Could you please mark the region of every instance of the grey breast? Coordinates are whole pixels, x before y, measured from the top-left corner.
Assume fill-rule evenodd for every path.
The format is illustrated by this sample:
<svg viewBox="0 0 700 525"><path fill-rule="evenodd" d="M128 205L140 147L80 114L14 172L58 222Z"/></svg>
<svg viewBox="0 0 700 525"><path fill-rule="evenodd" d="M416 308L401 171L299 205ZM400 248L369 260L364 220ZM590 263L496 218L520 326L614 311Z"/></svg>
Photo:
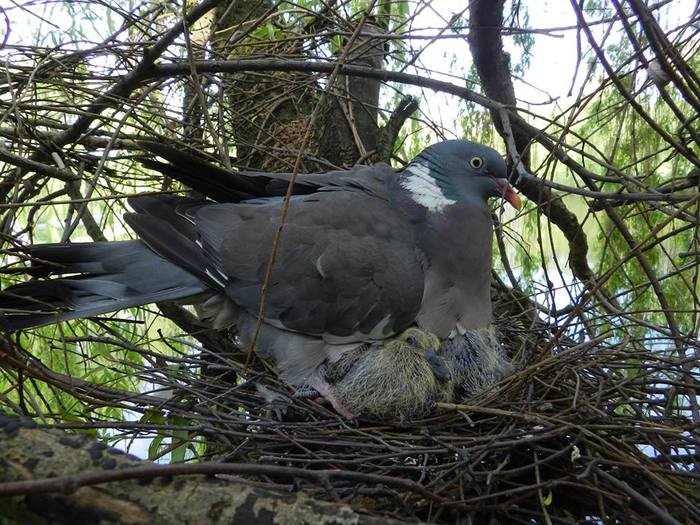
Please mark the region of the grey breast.
<svg viewBox="0 0 700 525"><path fill-rule="evenodd" d="M459 325L460 330L484 328L490 324L492 316L490 294L492 235L492 223L488 208L475 208L464 205L447 208L444 214L428 216L419 233L419 244L428 256L428 260L422 304L417 317L418 325L444 339Z"/></svg>

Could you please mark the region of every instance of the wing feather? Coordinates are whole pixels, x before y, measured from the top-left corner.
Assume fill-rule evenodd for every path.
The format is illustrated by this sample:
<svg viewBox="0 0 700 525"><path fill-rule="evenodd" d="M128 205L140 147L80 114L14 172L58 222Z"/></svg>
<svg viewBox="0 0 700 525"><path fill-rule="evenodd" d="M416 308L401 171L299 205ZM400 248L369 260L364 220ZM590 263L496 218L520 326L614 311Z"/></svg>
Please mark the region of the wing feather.
<svg viewBox="0 0 700 525"><path fill-rule="evenodd" d="M327 186L324 191L292 197L265 302L265 321L278 328L322 338L334 344L384 338L402 331L415 320L421 305L424 283L422 256L417 250L413 230L405 217L395 210L382 193L385 171L366 168L345 173L337 181L339 186ZM221 292L251 315L258 315L264 278L280 216L280 199L257 199L253 202L215 203L171 196L151 196L131 201L135 212L126 219L138 234L155 252L203 280L210 287ZM374 173L374 178L356 179L357 172L365 170Z"/></svg>

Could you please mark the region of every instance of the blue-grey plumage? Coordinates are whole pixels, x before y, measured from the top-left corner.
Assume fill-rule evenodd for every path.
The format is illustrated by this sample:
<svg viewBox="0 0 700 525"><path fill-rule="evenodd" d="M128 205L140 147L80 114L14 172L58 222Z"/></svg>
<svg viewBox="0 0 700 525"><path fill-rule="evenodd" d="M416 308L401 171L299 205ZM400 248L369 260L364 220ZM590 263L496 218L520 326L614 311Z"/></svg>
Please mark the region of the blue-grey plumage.
<svg viewBox="0 0 700 525"><path fill-rule="evenodd" d="M444 359L451 371L451 377L455 387L455 399L459 401L481 393L512 374L514 369L497 337L495 328L491 324L487 327L469 330L442 341L438 354Z"/></svg>
<svg viewBox="0 0 700 525"><path fill-rule="evenodd" d="M293 385L309 383L322 389L326 387L318 370L322 362L370 342L389 340L414 324L444 340L454 332L488 327L492 318L489 291L492 228L487 199L500 196L519 208L519 200L506 181L506 164L492 148L458 139L430 146L398 173L385 164L320 174L298 175L265 303L265 315L255 350L276 362L282 376ZM217 168L182 152L159 144L143 143L145 148L170 162L150 160L145 164L189 184L212 201L167 195L145 196L129 200L134 211L124 217L140 239L118 243L59 244L28 247L26 251L35 261L27 272L43 277L8 288L0 297L5 328L13 330L100 314L161 300L176 300L199 303L198 311L216 327L237 323L244 343L253 338L266 267L280 218L282 199L291 174L233 172Z"/></svg>

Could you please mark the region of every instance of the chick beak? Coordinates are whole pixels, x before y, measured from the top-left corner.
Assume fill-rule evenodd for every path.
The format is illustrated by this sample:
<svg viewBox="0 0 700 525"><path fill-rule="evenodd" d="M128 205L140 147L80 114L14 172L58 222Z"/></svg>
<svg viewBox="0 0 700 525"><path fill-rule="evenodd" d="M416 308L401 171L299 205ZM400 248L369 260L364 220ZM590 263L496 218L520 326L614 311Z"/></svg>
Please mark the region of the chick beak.
<svg viewBox="0 0 700 525"><path fill-rule="evenodd" d="M516 210L520 210L522 206L522 202L519 194L517 194L510 184L506 181L501 179L495 179L496 188L501 197L511 204Z"/></svg>

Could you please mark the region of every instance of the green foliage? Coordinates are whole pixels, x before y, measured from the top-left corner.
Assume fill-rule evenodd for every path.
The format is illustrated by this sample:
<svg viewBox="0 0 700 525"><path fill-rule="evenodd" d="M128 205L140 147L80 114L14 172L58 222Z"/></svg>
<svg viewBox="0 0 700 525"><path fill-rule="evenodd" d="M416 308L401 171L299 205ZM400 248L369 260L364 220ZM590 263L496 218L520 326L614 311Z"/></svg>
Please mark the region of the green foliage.
<svg viewBox="0 0 700 525"><path fill-rule="evenodd" d="M656 187L676 177L682 177L693 168L687 160L668 151L661 136L645 123L638 114L629 110L625 100L616 89L607 88L591 103L589 115L575 130L589 141L582 146L593 154L599 151L610 164L621 167L638 181L650 187ZM657 295L649 284L649 276L634 255L607 281L611 290L621 294L626 310L638 312L640 317L650 323L664 325L668 312L662 312ZM692 246L693 230L686 230L673 235L659 243L647 243L643 252L644 257L659 279L679 266L678 253ZM601 270L615 265L631 248L627 238L604 213L599 213L600 228L605 232L605 242L594 242L591 246L591 255L600 262ZM616 210L624 222L629 237L637 242L650 237L654 229L668 218L667 214L641 203ZM661 280L660 286L671 310L682 311L687 305L693 304L694 286L688 286L690 273L694 268ZM669 107L652 97L640 97L636 99L654 119L657 125L672 132L676 120ZM676 230L682 224L675 219L655 235L659 237ZM688 330L691 326L689 316L680 314L674 317ZM629 75L623 79L627 89L633 89L633 76ZM618 186L610 183L601 185L602 190L613 191ZM679 97L677 104L686 111L690 110ZM592 168L602 175L609 174L593 164ZM638 327L636 331L645 330Z"/></svg>
<svg viewBox="0 0 700 525"><path fill-rule="evenodd" d="M523 75L530 65L531 55L535 40L533 34L527 31L530 27L530 20L528 7L519 0L512 0L510 7L510 12L504 16L505 21L504 26L510 25L514 28L519 28L525 30L521 32L516 31L512 36L513 42L520 53L517 61L511 64L512 71L519 75Z"/></svg>

